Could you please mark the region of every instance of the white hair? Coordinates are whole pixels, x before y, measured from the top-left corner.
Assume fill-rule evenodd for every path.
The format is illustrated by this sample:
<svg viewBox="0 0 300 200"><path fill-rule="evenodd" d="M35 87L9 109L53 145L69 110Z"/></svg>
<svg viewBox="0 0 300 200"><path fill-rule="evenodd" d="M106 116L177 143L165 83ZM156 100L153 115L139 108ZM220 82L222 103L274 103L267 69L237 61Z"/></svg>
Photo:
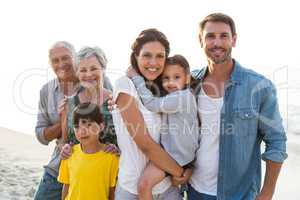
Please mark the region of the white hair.
<svg viewBox="0 0 300 200"><path fill-rule="evenodd" d="M56 48L61 48L61 47L65 48L71 53L73 64L74 66L76 59L76 51L73 45L68 42L64 41L59 41L57 42L53 45L52 46L49 50L49 57L50 55L51 50L55 49Z"/></svg>
<svg viewBox="0 0 300 200"><path fill-rule="evenodd" d="M81 60L84 59L89 58L93 56L95 56L98 61L103 69L106 69L107 61L107 59L104 52L101 48L97 47L84 47L80 49L80 50L77 54L76 65L78 66Z"/></svg>

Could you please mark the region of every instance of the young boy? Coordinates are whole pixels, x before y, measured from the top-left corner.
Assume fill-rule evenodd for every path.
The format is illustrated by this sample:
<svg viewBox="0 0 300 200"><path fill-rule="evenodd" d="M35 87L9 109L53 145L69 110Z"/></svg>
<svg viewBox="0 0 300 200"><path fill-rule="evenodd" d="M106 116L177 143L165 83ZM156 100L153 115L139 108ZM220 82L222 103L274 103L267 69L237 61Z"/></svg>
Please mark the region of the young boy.
<svg viewBox="0 0 300 200"><path fill-rule="evenodd" d="M58 177L58 181L64 184L62 194L62 200L77 200L81 199L96 200L114 200L114 192L118 170L118 156L104 152L105 146L106 145L98 141L99 134L104 128L102 115L101 115L99 106L91 103L78 104L73 113L73 120L76 138L80 143L74 146L73 147L73 152L70 158L66 160L62 160Z"/></svg>

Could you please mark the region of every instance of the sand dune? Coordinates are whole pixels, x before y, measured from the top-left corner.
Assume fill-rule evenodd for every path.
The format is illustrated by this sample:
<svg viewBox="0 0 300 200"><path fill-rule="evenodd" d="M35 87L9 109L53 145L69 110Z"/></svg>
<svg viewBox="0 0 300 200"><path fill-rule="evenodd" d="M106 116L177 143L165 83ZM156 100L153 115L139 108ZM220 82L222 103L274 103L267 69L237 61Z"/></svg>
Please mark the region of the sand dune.
<svg viewBox="0 0 300 200"><path fill-rule="evenodd" d="M0 133L1 137L0 144L0 200L27 200L32 199L34 193L43 171L43 165L46 164L53 149L53 145L47 146L42 145L36 140L34 136L18 133L4 128L0 128ZM273 199L276 200L300 200L300 194L300 137L292 134L288 134L289 141L288 146L289 157L283 167L278 183L275 195Z"/></svg>

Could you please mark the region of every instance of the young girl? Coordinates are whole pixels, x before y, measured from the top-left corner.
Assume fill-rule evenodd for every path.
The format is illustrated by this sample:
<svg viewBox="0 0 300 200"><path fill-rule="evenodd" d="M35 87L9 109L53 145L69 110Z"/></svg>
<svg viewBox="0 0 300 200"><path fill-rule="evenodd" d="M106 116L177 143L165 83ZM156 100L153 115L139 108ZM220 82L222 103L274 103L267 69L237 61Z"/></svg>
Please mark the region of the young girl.
<svg viewBox="0 0 300 200"><path fill-rule="evenodd" d="M161 132L160 142L164 149L184 168L191 168L196 156L196 150L198 149L199 129L196 100L189 87L190 79L191 79L189 65L186 59L180 55L176 55L167 59L165 68L161 77L161 84L167 95L162 97L155 97L146 87L144 79L131 67L126 74L131 78L144 105L147 109L153 112L158 112L162 114L162 121L163 125L160 134ZM158 183L165 178L166 173L151 163L149 163L139 181L138 187L139 199L145 200L152 199L152 188ZM153 66L152 71L157 70Z"/></svg>
<svg viewBox="0 0 300 200"><path fill-rule="evenodd" d="M73 113L73 124L76 138L80 143L74 146L73 147L73 152L70 158L66 160L62 160L59 172L58 181L64 184L62 194L62 200L82 199L95 200L114 200L114 191L118 169L118 156L109 153L105 153L104 150L106 145L100 142L98 138L104 127L104 121L98 105L90 103L82 103L76 107Z"/></svg>

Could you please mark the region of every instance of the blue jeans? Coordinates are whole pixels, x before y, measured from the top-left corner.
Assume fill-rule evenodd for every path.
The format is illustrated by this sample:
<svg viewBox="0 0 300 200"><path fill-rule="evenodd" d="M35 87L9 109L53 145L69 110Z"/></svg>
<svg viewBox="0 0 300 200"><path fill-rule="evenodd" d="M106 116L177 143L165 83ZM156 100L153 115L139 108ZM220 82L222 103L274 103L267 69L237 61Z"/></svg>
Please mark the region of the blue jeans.
<svg viewBox="0 0 300 200"><path fill-rule="evenodd" d="M218 197L209 195L201 193L200 193L194 189L191 185L189 185L188 192L187 191L188 200L217 200L217 198Z"/></svg>
<svg viewBox="0 0 300 200"><path fill-rule="evenodd" d="M61 200L62 188L63 184L59 183L56 178L56 177L51 176L50 174L45 171L43 176L39 184L34 197L34 200Z"/></svg>

